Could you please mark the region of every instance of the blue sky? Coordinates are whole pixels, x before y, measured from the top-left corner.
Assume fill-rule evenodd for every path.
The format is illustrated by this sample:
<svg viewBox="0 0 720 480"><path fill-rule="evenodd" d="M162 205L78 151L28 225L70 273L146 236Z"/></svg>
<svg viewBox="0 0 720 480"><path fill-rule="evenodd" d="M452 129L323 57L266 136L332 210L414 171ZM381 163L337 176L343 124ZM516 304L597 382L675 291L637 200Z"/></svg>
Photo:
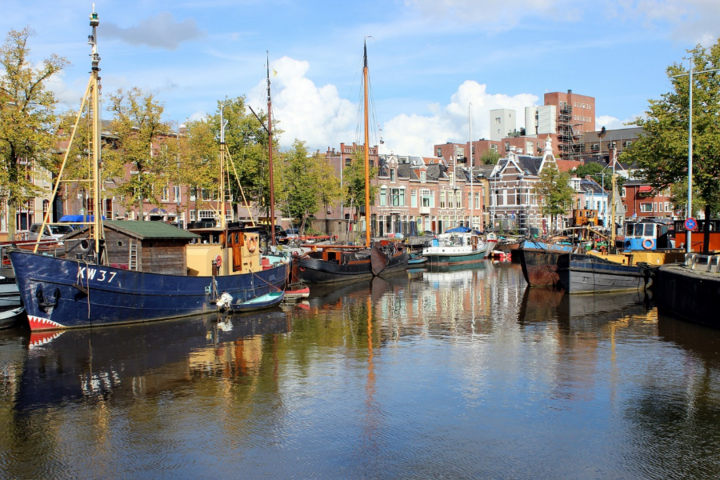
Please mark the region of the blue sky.
<svg viewBox="0 0 720 480"><path fill-rule="evenodd" d="M96 11L100 14L99 44L104 92L136 86L156 94L165 105L166 119L180 122L215 111L218 99L246 95L252 107L264 108L265 51L269 51L273 85L274 114L284 132L280 144L287 148L295 138L305 140L312 151L361 140L359 109L363 37L372 36L368 42L373 113L373 144L384 139L383 152L431 156L433 143L468 140L468 106L472 102L473 138L489 137L489 109L515 107L521 120L523 107L542 103L544 92L571 90L596 97L599 124L614 128L644 112L649 101L670 90L664 69L687 56L686 50L699 43L710 46L720 35L720 0L397 0L353 2L305 0L196 0L155 1L96 1ZM30 43L34 60L39 61L54 52L73 62L52 85L61 101L75 109L89 74L88 17L93 4L68 0L4 0L0 28L3 33L29 25L37 32Z"/></svg>

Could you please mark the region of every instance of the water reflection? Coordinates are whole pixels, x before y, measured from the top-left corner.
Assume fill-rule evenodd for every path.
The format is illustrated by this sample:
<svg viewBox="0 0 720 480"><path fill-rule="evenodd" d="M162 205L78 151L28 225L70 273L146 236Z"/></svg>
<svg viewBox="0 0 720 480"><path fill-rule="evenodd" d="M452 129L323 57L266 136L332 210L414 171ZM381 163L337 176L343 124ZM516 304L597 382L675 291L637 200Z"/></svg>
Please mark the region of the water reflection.
<svg viewBox="0 0 720 480"><path fill-rule="evenodd" d="M643 294L571 297L548 289L527 289L518 265L487 263L477 268L447 271L421 270L362 283L313 290L307 302L263 314L229 317L208 316L185 320L32 337L19 330L0 337L0 469L6 477L62 477L153 476L247 476L339 478L352 477L615 477L714 477L719 474L720 362L717 331L659 317Z"/></svg>

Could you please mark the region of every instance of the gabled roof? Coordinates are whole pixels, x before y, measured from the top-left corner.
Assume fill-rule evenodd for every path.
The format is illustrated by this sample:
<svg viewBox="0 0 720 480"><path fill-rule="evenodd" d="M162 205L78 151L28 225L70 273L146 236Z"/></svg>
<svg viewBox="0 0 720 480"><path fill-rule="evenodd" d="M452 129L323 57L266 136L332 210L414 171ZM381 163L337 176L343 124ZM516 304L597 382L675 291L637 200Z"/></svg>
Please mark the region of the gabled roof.
<svg viewBox="0 0 720 480"><path fill-rule="evenodd" d="M587 192L589 191L596 195L606 195L607 193L597 182L592 179L588 178L583 178L580 182L580 188L582 192Z"/></svg>
<svg viewBox="0 0 720 480"><path fill-rule="evenodd" d="M583 163L579 161L569 160L556 159L556 163L559 171L562 172L569 172L578 167L583 165Z"/></svg>
<svg viewBox="0 0 720 480"><path fill-rule="evenodd" d="M114 230L140 240L151 239L185 239L189 240L201 237L196 234L167 224L163 222L151 221L103 221L104 227ZM66 238L72 238L86 233L89 227L84 228L73 232L67 235Z"/></svg>

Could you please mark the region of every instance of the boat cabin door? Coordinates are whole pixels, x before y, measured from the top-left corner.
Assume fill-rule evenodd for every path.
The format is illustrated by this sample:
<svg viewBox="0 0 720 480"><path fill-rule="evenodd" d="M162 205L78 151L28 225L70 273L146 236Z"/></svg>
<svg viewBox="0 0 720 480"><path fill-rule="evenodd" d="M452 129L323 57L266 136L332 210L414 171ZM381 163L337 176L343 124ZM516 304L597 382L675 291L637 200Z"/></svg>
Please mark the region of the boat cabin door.
<svg viewBox="0 0 720 480"><path fill-rule="evenodd" d="M228 236L230 241L229 242L229 246L231 250L232 254L232 263L234 272L242 270L242 248L244 244L244 236L239 232L229 232Z"/></svg>

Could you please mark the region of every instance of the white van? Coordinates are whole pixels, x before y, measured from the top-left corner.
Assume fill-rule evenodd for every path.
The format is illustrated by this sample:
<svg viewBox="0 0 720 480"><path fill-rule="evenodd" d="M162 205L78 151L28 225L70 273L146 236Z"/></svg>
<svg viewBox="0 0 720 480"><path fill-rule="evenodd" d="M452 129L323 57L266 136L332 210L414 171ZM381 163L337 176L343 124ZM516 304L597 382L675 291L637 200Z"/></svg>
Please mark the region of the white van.
<svg viewBox="0 0 720 480"><path fill-rule="evenodd" d="M73 231L72 227L68 225L46 225L44 233L42 236L42 240L55 240L59 242L62 237ZM35 223L31 225L28 237L29 240L37 240L40 235L40 232L42 225L41 223Z"/></svg>

